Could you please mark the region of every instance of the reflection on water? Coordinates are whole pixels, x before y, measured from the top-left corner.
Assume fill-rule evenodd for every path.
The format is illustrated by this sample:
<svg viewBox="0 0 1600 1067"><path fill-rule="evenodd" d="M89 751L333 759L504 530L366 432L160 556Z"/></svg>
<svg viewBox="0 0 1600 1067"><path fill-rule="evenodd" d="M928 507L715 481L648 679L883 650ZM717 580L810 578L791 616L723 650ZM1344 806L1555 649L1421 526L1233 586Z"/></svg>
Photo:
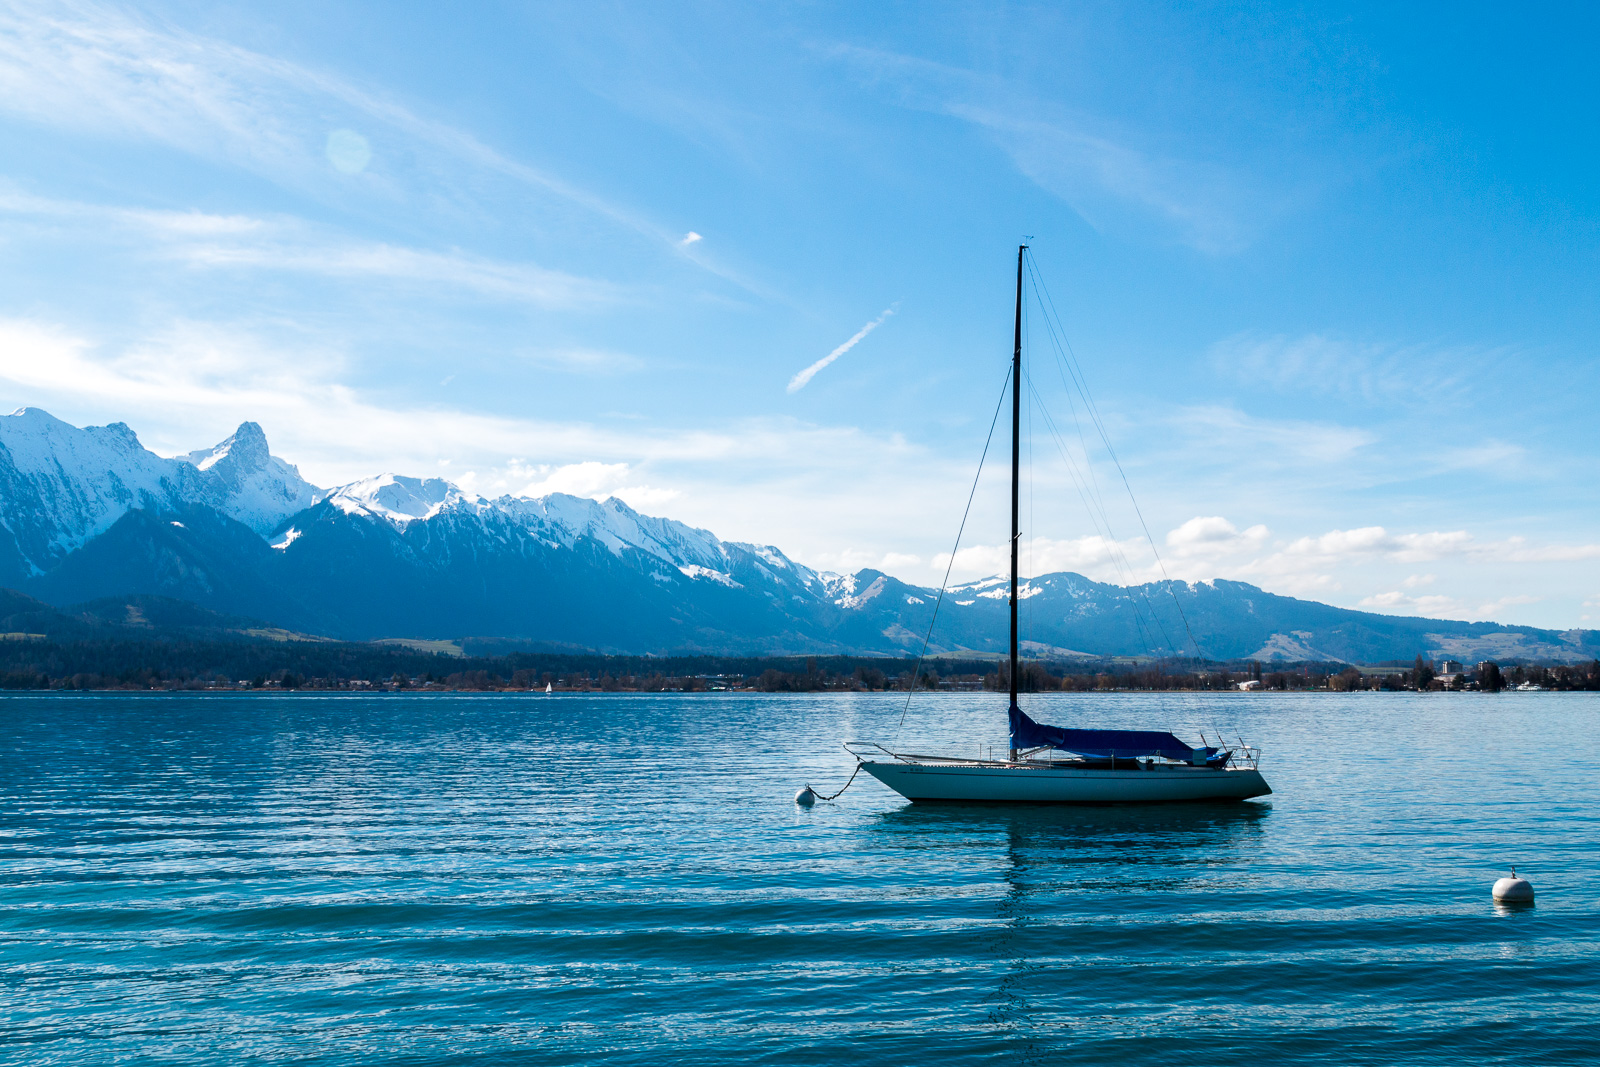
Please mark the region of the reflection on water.
<svg viewBox="0 0 1600 1067"><path fill-rule="evenodd" d="M1151 894L1176 894L1215 874L1213 868L1235 868L1263 847L1273 810L1269 802L1081 806L969 804L907 804L879 815L870 825L893 848L958 851L977 863L990 853L1005 890L994 902L994 920L981 941L981 953L994 967L995 987L984 999L988 1022L1013 1040L1007 1051L1023 1063L1049 1061L1070 1038L1070 1025L1047 1007L1063 984L1084 982L1095 961L1084 949L1102 942L1095 929L1108 920L1096 898L1107 893L1135 899L1140 910L1149 909Z"/></svg>
<svg viewBox="0 0 1600 1067"><path fill-rule="evenodd" d="M1000 831L1015 839L1081 843L1084 847L1164 853L1163 845L1189 849L1204 843L1220 847L1251 829L1258 830L1273 810L1271 802L1227 802L1108 805L1017 805L951 802L904 804L877 817L877 825L885 832L913 837L920 834L937 836L949 832Z"/></svg>
<svg viewBox="0 0 1600 1067"><path fill-rule="evenodd" d="M1001 848L1006 856L1005 875L1009 880L1075 878L1076 886L1147 891L1166 885L1175 889L1191 879L1196 868L1237 865L1245 851L1260 848L1274 808L1267 802L1221 802L1196 804L1106 805L907 804L877 816L871 825L887 842L899 848L970 849Z"/></svg>
<svg viewBox="0 0 1600 1067"><path fill-rule="evenodd" d="M1492 900L1494 912L1500 916L1513 916L1534 911L1536 907L1536 901L1510 901L1496 899Z"/></svg>

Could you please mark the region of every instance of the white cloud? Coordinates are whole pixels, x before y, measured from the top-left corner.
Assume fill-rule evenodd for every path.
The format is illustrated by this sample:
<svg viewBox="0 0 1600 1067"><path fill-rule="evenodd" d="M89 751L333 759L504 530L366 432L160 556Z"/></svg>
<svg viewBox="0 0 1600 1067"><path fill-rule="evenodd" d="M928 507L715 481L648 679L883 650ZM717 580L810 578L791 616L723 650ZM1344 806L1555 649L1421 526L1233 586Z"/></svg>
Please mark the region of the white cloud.
<svg viewBox="0 0 1600 1067"><path fill-rule="evenodd" d="M683 236L678 242L680 247L687 247L703 240L703 236L697 232L691 231Z"/></svg>
<svg viewBox="0 0 1600 1067"><path fill-rule="evenodd" d="M1187 521L1166 535L1166 544L1180 557L1223 555L1253 550L1260 547L1270 535L1267 527L1259 524L1242 531L1222 516L1197 517Z"/></svg>
<svg viewBox="0 0 1600 1067"><path fill-rule="evenodd" d="M28 321L0 320L0 381L11 395L60 411L100 410L120 419L130 409L156 413L171 451L185 451L197 445L177 436L208 425L214 433L251 418L272 430L276 450L309 464L323 484L338 484L388 468L427 472L447 457L626 452L626 442L593 426L516 420L439 408L401 408L381 406L339 381L345 362L339 351L285 351L232 330L199 323L178 323L164 333L120 351L107 351L64 330ZM715 454L735 446L713 434L697 430L666 441L658 451Z"/></svg>
<svg viewBox="0 0 1600 1067"><path fill-rule="evenodd" d="M536 472L539 478L523 487L520 495L540 496L555 492L578 496L603 497L622 484L628 476L630 468L626 463L605 464L593 460L556 467L540 467Z"/></svg>
<svg viewBox="0 0 1600 1067"><path fill-rule="evenodd" d="M894 307L887 308L876 318L865 325L846 341L834 349L826 356L794 375L787 387L787 392L792 394L805 387L816 374L850 350L894 313Z"/></svg>
<svg viewBox="0 0 1600 1067"><path fill-rule="evenodd" d="M1074 571L1099 580L1123 582L1151 580L1160 576L1143 541L1117 542L1095 534L1075 539L1058 540L1038 538L1019 542L1019 568L1025 577L1062 571ZM979 544L961 548L955 553L951 580L960 581L1009 572L1010 563L1009 547L1005 544L989 545ZM930 567L941 574L951 561L951 553L945 552L933 557ZM1136 570L1132 560L1141 562Z"/></svg>
<svg viewBox="0 0 1600 1067"><path fill-rule="evenodd" d="M73 422L107 421L143 411L137 430L159 451L172 455L220 440L245 418L263 423L276 453L297 463L313 483L337 485L384 470L449 477L479 493L614 495L641 509L690 522L730 539L778 544L800 561L840 571L876 566L922 584L937 584L951 558L927 553L927 530L952 527L960 515L930 504L962 493L971 473L938 462L907 441L843 426L816 426L790 419L745 419L682 430L662 430L649 421L623 426L480 415L446 407L387 404L343 383L345 360L337 349L281 348L223 326L180 322L140 343L115 350L46 323L0 319L0 400L42 406ZM1164 570L1140 539L1035 538L1020 546L1025 575L1071 570L1108 583L1236 578L1285 594L1327 597L1354 583L1370 609L1489 619L1530 600L1531 592L1482 603L1452 594L1463 574L1484 566L1563 568L1600 558L1598 544L1531 544L1522 537L1480 541L1464 530L1395 532L1379 525L1338 530L1271 543L1263 524L1246 527L1217 515L1197 516L1169 530ZM957 582L1005 572L1010 554L1002 541L963 546L953 562ZM1455 572L1397 574L1392 568L1434 559Z"/></svg>
<svg viewBox="0 0 1600 1067"><path fill-rule="evenodd" d="M837 573L852 573L865 568L877 568L884 561L881 553L864 550L851 547L833 551L813 552L807 558L808 564L820 571L829 571Z"/></svg>
<svg viewBox="0 0 1600 1067"><path fill-rule="evenodd" d="M1433 594L1414 597L1398 591L1390 591L1366 597L1359 601L1359 606L1388 614L1413 615L1422 617L1474 621L1502 621L1498 615L1508 608L1539 602L1539 598L1523 594L1507 596L1485 602L1471 602L1445 595Z"/></svg>
<svg viewBox="0 0 1600 1067"><path fill-rule="evenodd" d="M896 435L873 435L850 426L820 426L785 418L747 418L684 429L658 427L651 421L618 425L502 417L452 409L434 397L428 406L389 404L342 382L346 362L338 349L281 348L234 329L201 323L179 323L137 345L113 349L46 323L0 319L0 402L40 406L76 424L129 419L150 447L170 456L221 440L246 418L263 424L276 454L298 464L307 478L320 485L340 485L382 471L446 476L483 495L560 490L591 495L615 495L641 509L673 502L672 516L711 529L724 538L782 544L795 557L808 561L837 544L877 542L866 562L877 563L907 527L905 518L939 498L929 485L955 484L971 473L950 470ZM537 465L511 458L539 456Z"/></svg>
<svg viewBox="0 0 1600 1067"><path fill-rule="evenodd" d="M1529 546L1523 537L1511 537L1501 541L1479 542L1465 530L1391 534L1384 527L1374 526L1348 530L1333 530L1319 536L1298 538L1282 549L1280 556L1313 558L1331 562L1364 558L1383 558L1399 562L1421 562L1453 557L1464 557L1482 561L1525 563L1552 562L1573 562L1600 558L1600 544L1560 544ZM1431 580L1431 576L1424 576L1419 582Z"/></svg>
<svg viewBox="0 0 1600 1067"><path fill-rule="evenodd" d="M585 461L571 464L525 467L513 461L507 473L531 476L532 480L511 491L514 496L539 497L554 493L602 499L613 496L637 508L655 507L666 503L680 496L678 490L631 483L633 479L631 465L627 463L604 463L597 461ZM502 477L496 488L504 482Z"/></svg>
<svg viewBox="0 0 1600 1067"><path fill-rule="evenodd" d="M1581 544L1528 546L1524 538L1514 537L1486 547L1488 552L1499 558L1514 562L1573 562L1600 559L1600 544Z"/></svg>
<svg viewBox="0 0 1600 1067"><path fill-rule="evenodd" d="M1433 532L1391 535L1380 525L1349 530L1333 530L1316 537L1304 537L1291 542L1283 551L1285 555L1313 557L1331 561L1355 557L1383 556L1402 562L1418 562L1466 552L1474 547L1471 536L1465 531Z"/></svg>

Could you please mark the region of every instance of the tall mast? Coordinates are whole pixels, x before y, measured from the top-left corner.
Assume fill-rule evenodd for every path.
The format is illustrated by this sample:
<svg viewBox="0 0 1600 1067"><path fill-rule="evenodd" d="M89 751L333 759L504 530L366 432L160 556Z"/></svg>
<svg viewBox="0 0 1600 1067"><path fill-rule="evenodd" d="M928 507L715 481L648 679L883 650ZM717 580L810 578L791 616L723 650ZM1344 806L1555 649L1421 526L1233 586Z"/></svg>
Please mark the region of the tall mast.
<svg viewBox="0 0 1600 1067"><path fill-rule="evenodd" d="M1010 570L1010 704L1013 722L1018 703L1018 570L1020 529L1019 522L1020 451L1020 386L1022 371L1022 327L1024 255L1027 245L1018 245L1012 380L1013 391ZM1017 756L1014 738L1009 757L1014 761Z"/></svg>

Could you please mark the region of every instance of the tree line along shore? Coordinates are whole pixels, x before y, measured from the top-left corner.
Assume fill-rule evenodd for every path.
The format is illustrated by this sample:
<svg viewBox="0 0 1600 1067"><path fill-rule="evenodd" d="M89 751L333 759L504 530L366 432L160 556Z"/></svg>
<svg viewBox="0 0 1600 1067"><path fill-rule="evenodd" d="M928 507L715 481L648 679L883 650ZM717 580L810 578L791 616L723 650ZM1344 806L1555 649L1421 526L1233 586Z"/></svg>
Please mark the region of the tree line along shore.
<svg viewBox="0 0 1600 1067"><path fill-rule="evenodd" d="M1008 663L991 657L966 659L943 656L924 660L845 656L606 655L583 652L508 652L457 654L389 644L289 641L91 639L68 641L14 638L0 642L0 690L214 690L503 691L660 692L741 691L774 692L883 691L1003 691L1009 688ZM1023 662L1018 687L1026 692L1165 691L1317 691L1491 689L1521 686L1553 690L1600 690L1600 661L1574 664L1487 662L1468 667L1418 658L1361 667L1343 663L1121 659Z"/></svg>

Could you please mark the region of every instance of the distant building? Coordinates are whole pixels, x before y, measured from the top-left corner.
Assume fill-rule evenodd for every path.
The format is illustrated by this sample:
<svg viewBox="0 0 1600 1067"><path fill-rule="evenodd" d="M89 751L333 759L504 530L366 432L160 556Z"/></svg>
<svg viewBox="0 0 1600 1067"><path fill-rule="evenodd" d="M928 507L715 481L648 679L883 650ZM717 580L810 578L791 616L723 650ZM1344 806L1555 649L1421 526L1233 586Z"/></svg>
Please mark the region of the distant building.
<svg viewBox="0 0 1600 1067"><path fill-rule="evenodd" d="M1461 662L1448 659L1437 661L1437 667L1436 680L1446 689L1458 688L1464 679L1464 668Z"/></svg>
<svg viewBox="0 0 1600 1067"><path fill-rule="evenodd" d="M1252 691L1262 689L1262 682L1259 680L1246 680L1237 683L1237 688L1242 691Z"/></svg>

